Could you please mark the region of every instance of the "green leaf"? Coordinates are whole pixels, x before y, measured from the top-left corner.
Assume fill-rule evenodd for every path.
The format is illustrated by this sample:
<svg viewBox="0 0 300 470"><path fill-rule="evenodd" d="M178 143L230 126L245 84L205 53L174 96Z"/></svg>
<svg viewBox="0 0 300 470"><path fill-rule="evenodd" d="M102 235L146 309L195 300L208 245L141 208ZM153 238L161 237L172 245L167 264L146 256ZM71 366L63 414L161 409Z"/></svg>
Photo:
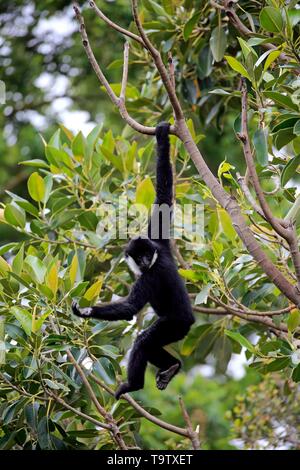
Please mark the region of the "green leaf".
<svg viewBox="0 0 300 470"><path fill-rule="evenodd" d="M36 172L29 177L28 182L27 184L29 193L32 199L38 202L42 202L44 200L45 194L46 189L44 179Z"/></svg>
<svg viewBox="0 0 300 470"><path fill-rule="evenodd" d="M290 160L283 170L281 177L281 186L284 187L291 178L295 176L297 170L300 164L300 154Z"/></svg>
<svg viewBox="0 0 300 470"><path fill-rule="evenodd" d="M293 133L298 136L300 136L300 120L298 120L295 124L293 129Z"/></svg>
<svg viewBox="0 0 300 470"><path fill-rule="evenodd" d="M173 15L175 11L173 4L173 0L162 0L163 7L166 12L171 15Z"/></svg>
<svg viewBox="0 0 300 470"><path fill-rule="evenodd" d="M12 225L17 227L24 228L26 223L26 220L25 211L21 208L14 202L11 203L6 205L5 208L4 212L4 216L7 222Z"/></svg>
<svg viewBox="0 0 300 470"><path fill-rule="evenodd" d="M239 73L250 81L251 81L251 79L248 72L245 68L238 60L233 57L229 56L225 56L225 58L232 69Z"/></svg>
<svg viewBox="0 0 300 470"><path fill-rule="evenodd" d="M164 9L163 7L153 0L143 0L143 3L148 10L162 16L168 17L167 13Z"/></svg>
<svg viewBox="0 0 300 470"><path fill-rule="evenodd" d="M297 309L295 309L290 312L287 322L288 330L291 332L295 331L298 326L299 326L300 322L300 311Z"/></svg>
<svg viewBox="0 0 300 470"><path fill-rule="evenodd" d="M18 247L18 243L14 242L13 243L9 243L1 246L0 249L0 256L15 248L17 245Z"/></svg>
<svg viewBox="0 0 300 470"><path fill-rule="evenodd" d="M267 134L267 130L265 129L257 129L254 134L253 138L253 142L255 149L258 162L262 167L264 167L268 165L268 155Z"/></svg>
<svg viewBox="0 0 300 470"><path fill-rule="evenodd" d="M227 45L227 36L225 32L224 28L220 25L213 29L210 39L210 46L215 62L219 62L223 59L224 55Z"/></svg>
<svg viewBox="0 0 300 470"><path fill-rule="evenodd" d="M276 148L279 150L285 146L294 139L295 139L296 135L295 137L293 130L293 126L289 128L283 129L279 131L273 135L273 140Z"/></svg>
<svg viewBox="0 0 300 470"><path fill-rule="evenodd" d="M84 299L90 301L99 296L103 282L103 279L101 278L96 282L88 289L84 295Z"/></svg>
<svg viewBox="0 0 300 470"><path fill-rule="evenodd" d="M86 152L89 159L92 155L98 140L100 136L100 134L102 130L103 124L98 124L100 125L95 126L86 138L86 144L87 148Z"/></svg>
<svg viewBox="0 0 300 470"><path fill-rule="evenodd" d="M82 158L85 156L86 146L86 141L81 131L76 135L76 136L72 142L72 149L73 155L77 158Z"/></svg>
<svg viewBox="0 0 300 470"><path fill-rule="evenodd" d="M199 55L198 65L197 69L198 73L200 79L203 79L207 77L211 74L212 70L213 56L210 48L207 44L201 51Z"/></svg>
<svg viewBox="0 0 300 470"><path fill-rule="evenodd" d="M199 281L200 278L201 280L202 275L191 269L184 269L180 268L178 271L180 275L186 279L191 281L194 282Z"/></svg>
<svg viewBox="0 0 300 470"><path fill-rule="evenodd" d="M6 278L7 273L11 271L11 267L10 266L6 261L5 259L0 256L0 275L4 275Z"/></svg>
<svg viewBox="0 0 300 470"><path fill-rule="evenodd" d="M282 31L284 26L284 22L283 18L279 9L272 7L269 6L262 9L259 16L261 26L267 31L270 32L280 32Z"/></svg>
<svg viewBox="0 0 300 470"><path fill-rule="evenodd" d="M26 269L29 274L38 284L42 284L43 283L46 272L46 268L42 261L38 258L34 256L30 255L28 255L25 259L25 261Z"/></svg>
<svg viewBox="0 0 300 470"><path fill-rule="evenodd" d="M283 357L274 360L268 364L265 365L264 368L266 372L273 372L281 370L287 367L290 363L290 358L288 357Z"/></svg>
<svg viewBox="0 0 300 470"><path fill-rule="evenodd" d="M47 203L48 200L50 196L52 189L53 183L53 179L52 175L49 174L44 178L45 190L44 198L43 198L42 202Z"/></svg>
<svg viewBox="0 0 300 470"><path fill-rule="evenodd" d="M187 41L192 33L195 26L199 20L201 15L201 12L198 12L192 16L187 22L184 27L183 32L183 37L185 41Z"/></svg>
<svg viewBox="0 0 300 470"><path fill-rule="evenodd" d="M244 40L241 38L239 37L237 38L240 44L243 54L243 55L245 59L246 60L249 54L253 54L254 57L257 57L257 53L256 52L249 44L249 41L248 43Z"/></svg>
<svg viewBox="0 0 300 470"><path fill-rule="evenodd" d="M123 172L124 168L123 166L123 162L121 158L116 156L109 150L103 145L99 147L101 148L100 149L105 158L111 162L115 168L119 170L121 172Z"/></svg>
<svg viewBox="0 0 300 470"><path fill-rule="evenodd" d="M12 265L12 269L15 274L20 275L23 267L24 251L24 244L22 244L20 249L17 254L13 260Z"/></svg>
<svg viewBox="0 0 300 470"><path fill-rule="evenodd" d="M11 191L6 191L6 192L17 204L19 206L27 212L36 217L38 217L39 213L37 208L32 204L30 202L15 194L10 192Z"/></svg>
<svg viewBox="0 0 300 470"><path fill-rule="evenodd" d="M207 302L207 299L211 289L212 285L213 284L207 284L197 295L195 301L195 305L204 304L208 303Z"/></svg>
<svg viewBox="0 0 300 470"><path fill-rule="evenodd" d="M222 208L218 208L218 217L224 233L229 239L229 240L234 241L237 235L235 230L233 227L231 219L228 213Z"/></svg>
<svg viewBox="0 0 300 470"><path fill-rule="evenodd" d="M150 177L146 177L145 179L140 182L137 186L136 190L135 203L144 205L148 210L150 209L155 200L155 190L154 186Z"/></svg>
<svg viewBox="0 0 300 470"><path fill-rule="evenodd" d="M228 336L251 352L251 353L256 354L256 352L255 348L250 342L250 341L240 334L240 333L225 329L227 330L224 331L227 336Z"/></svg>
<svg viewBox="0 0 300 470"><path fill-rule="evenodd" d="M264 71L266 71L273 62L280 56L281 52L280 50L273 50L268 56L264 65Z"/></svg>
<svg viewBox="0 0 300 470"><path fill-rule="evenodd" d="M298 364L298 366L294 369L292 374L292 378L296 383L299 382L300 382L300 364Z"/></svg>
<svg viewBox="0 0 300 470"><path fill-rule="evenodd" d="M30 336L32 331L32 317L31 313L24 309L16 306L15 306L11 308L11 312L19 322L22 328L28 336Z"/></svg>
<svg viewBox="0 0 300 470"><path fill-rule="evenodd" d="M139 90L134 86L128 83L126 87L126 93L125 95L127 99L132 100L137 100L140 96ZM110 87L111 87L115 94L119 96L121 91L121 83L110 83ZM106 90L104 86L102 86L100 87L102 91L106 92Z"/></svg>
<svg viewBox="0 0 300 470"><path fill-rule="evenodd" d="M43 160L39 159L34 159L30 160L22 161L18 164L22 165L34 167L40 168L49 169L49 165Z"/></svg>
<svg viewBox="0 0 300 470"><path fill-rule="evenodd" d="M298 111L298 106L294 103L293 102L290 97L274 91L265 91L264 94L267 98L269 98L282 107L287 109L291 109L294 111Z"/></svg>

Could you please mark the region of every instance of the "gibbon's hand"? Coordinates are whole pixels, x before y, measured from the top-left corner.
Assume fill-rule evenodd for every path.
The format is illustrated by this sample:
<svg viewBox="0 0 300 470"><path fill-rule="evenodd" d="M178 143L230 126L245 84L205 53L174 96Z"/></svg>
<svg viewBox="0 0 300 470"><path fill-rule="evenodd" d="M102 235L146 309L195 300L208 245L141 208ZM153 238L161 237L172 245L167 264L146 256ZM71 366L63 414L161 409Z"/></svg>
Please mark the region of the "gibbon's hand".
<svg viewBox="0 0 300 470"><path fill-rule="evenodd" d="M73 301L72 304L72 310L75 315L79 317L84 318L90 317L92 312L92 308L89 307L85 308L80 308L78 303L75 301Z"/></svg>
<svg viewBox="0 0 300 470"><path fill-rule="evenodd" d="M156 137L158 144L161 142L165 143L169 134L170 128L170 123L166 122L162 122L158 124L155 131Z"/></svg>

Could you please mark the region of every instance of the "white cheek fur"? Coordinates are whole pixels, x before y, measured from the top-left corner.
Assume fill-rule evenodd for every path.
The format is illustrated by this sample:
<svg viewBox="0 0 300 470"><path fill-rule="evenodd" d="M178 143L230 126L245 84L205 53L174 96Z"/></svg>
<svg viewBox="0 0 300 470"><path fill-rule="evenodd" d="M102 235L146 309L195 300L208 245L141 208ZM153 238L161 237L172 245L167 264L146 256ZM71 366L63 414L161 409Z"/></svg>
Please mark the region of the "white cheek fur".
<svg viewBox="0 0 300 470"><path fill-rule="evenodd" d="M140 269L134 260L131 256L127 256L126 259L126 261L129 267L133 273L137 275L141 275L142 273Z"/></svg>
<svg viewBox="0 0 300 470"><path fill-rule="evenodd" d="M158 255L157 251L155 251L149 267L150 268L153 266L156 261L158 257Z"/></svg>

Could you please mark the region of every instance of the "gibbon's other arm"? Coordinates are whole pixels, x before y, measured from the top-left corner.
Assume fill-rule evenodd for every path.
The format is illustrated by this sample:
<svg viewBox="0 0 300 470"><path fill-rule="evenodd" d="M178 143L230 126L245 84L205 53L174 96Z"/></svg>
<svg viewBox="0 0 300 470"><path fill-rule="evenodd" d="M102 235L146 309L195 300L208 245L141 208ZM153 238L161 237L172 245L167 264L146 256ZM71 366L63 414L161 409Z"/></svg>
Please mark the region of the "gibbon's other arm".
<svg viewBox="0 0 300 470"><path fill-rule="evenodd" d="M138 279L133 286L129 294L126 298L118 300L114 302L96 306L84 308L80 308L76 302L72 302L72 310L75 315L84 318L96 318L100 320L116 321L119 320L130 320L144 307L148 300L148 294L144 284L141 279Z"/></svg>
<svg viewBox="0 0 300 470"><path fill-rule="evenodd" d="M173 177L172 168L170 160L170 149L169 134L170 124L166 122L161 122L156 128L157 152L156 175L156 197L152 214L149 222L148 231L148 236L150 239L162 241L164 239L170 240L170 224L172 212L173 196Z"/></svg>

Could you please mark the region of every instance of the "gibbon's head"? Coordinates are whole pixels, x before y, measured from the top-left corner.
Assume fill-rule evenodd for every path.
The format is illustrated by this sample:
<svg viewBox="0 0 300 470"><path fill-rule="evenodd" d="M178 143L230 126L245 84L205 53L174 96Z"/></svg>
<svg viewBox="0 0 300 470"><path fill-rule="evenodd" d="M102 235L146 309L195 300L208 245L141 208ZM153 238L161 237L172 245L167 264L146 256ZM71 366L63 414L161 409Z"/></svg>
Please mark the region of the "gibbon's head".
<svg viewBox="0 0 300 470"><path fill-rule="evenodd" d="M154 264L157 259L158 255L158 251L155 243L148 238L139 236L132 239L127 246L125 250L125 259L129 267L136 275L140 275L145 272L149 270Z"/></svg>

